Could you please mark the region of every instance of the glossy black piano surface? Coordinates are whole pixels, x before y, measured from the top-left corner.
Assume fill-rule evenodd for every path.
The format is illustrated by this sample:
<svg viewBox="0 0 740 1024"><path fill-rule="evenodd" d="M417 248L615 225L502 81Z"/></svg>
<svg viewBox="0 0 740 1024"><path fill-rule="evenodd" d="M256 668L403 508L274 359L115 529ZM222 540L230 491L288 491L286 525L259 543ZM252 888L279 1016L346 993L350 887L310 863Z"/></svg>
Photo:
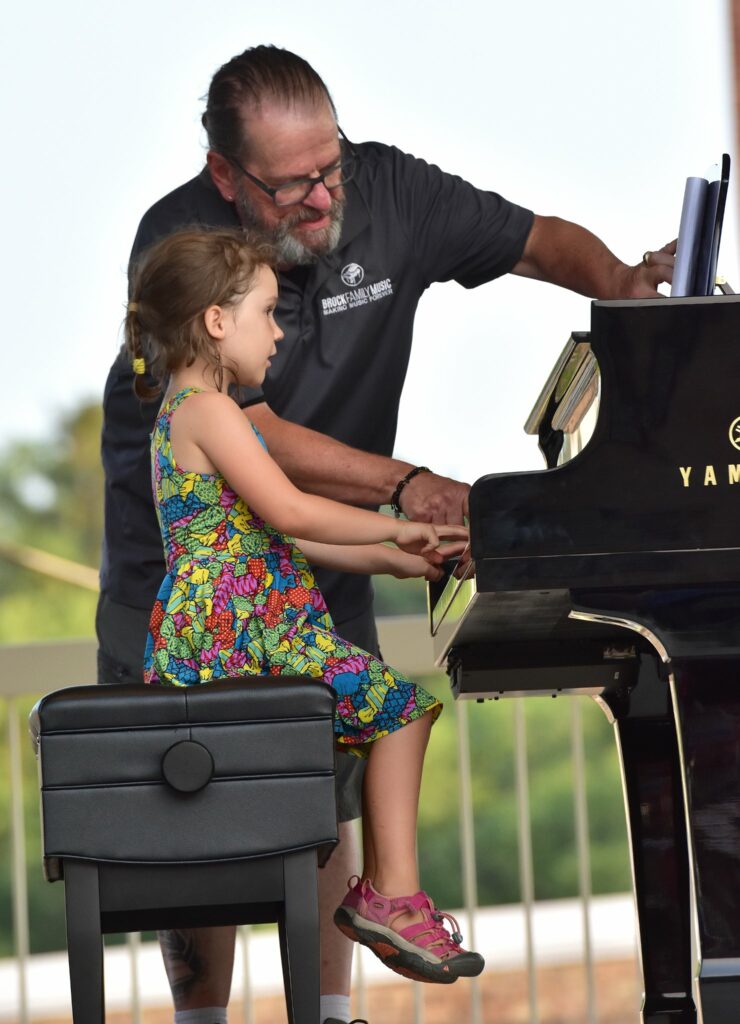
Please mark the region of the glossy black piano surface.
<svg viewBox="0 0 740 1024"><path fill-rule="evenodd" d="M447 667L456 696L466 698L534 693L581 693L596 696L614 722L624 778L645 990L641 1018L646 1022L696 1022L699 1003L705 1024L740 1021L740 296L592 303L591 335L575 335L560 376L545 393L535 420L549 468L534 472L487 475L475 482L470 495L471 561L467 576L430 587L430 618L438 663ZM596 392L595 361L600 379L598 412L591 439L575 457L556 465L563 438Z"/></svg>

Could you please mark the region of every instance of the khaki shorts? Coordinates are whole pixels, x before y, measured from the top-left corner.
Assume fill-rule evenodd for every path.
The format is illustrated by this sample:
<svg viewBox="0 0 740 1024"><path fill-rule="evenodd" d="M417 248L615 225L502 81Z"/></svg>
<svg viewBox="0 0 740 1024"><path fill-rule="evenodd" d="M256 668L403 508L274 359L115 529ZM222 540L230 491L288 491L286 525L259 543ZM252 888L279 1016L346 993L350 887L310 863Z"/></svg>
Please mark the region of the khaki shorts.
<svg viewBox="0 0 740 1024"><path fill-rule="evenodd" d="M114 602L101 591L96 614L96 628L99 646L97 658L98 684L134 684L143 682L142 667L150 612ZM336 752L338 821L352 820L361 816L361 791L365 760L340 752ZM336 622L336 631L344 639L380 658L376 625L371 604L362 614L343 622Z"/></svg>

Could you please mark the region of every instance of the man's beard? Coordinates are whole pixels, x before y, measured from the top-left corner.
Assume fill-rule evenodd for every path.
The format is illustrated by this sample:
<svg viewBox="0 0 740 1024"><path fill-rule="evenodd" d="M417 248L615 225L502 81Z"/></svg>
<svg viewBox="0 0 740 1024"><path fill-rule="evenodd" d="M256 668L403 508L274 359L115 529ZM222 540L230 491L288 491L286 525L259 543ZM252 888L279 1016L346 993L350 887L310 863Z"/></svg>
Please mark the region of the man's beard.
<svg viewBox="0 0 740 1024"><path fill-rule="evenodd" d="M269 227L263 223L253 205L240 186L235 197L235 203L240 222L245 229L256 232L272 245L276 252L277 264L285 266L304 266L316 263L320 257L334 250L339 243L344 213L344 197L339 198L332 195L329 213L330 223L326 228L312 232L310 247L300 240L291 231L298 223L320 219L325 214L300 206L281 220L275 227Z"/></svg>

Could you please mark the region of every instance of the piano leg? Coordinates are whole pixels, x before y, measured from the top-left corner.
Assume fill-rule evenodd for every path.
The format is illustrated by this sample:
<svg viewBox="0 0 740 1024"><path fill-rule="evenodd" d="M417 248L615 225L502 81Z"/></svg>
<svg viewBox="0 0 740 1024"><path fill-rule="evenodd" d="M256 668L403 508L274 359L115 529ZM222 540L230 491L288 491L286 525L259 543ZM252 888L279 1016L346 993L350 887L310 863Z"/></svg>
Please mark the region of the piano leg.
<svg viewBox="0 0 740 1024"><path fill-rule="evenodd" d="M658 675L657 658L642 655L637 684L627 701L607 702L615 716L617 742L621 758L639 929L644 991L641 1020L647 1024L696 1024L697 1016L692 994L689 858L688 854L680 757L669 687Z"/></svg>
<svg viewBox="0 0 740 1024"><path fill-rule="evenodd" d="M740 1019L740 690L738 686L740 659L733 657L673 659L672 689L681 732L693 857L701 965L698 982L704 1024L726 1024Z"/></svg>

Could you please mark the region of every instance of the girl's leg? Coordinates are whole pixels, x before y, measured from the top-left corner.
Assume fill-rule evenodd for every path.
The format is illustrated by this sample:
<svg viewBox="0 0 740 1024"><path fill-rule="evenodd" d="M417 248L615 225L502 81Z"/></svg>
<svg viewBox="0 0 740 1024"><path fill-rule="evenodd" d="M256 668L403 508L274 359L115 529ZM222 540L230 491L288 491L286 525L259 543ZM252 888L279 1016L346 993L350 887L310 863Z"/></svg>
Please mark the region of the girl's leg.
<svg viewBox="0 0 740 1024"><path fill-rule="evenodd" d="M362 821L363 868L362 875L363 879L373 880L376 872L376 861L374 849L374 844L372 836L372 829L369 820L365 814ZM366 801L364 784L363 783L363 803Z"/></svg>
<svg viewBox="0 0 740 1024"><path fill-rule="evenodd" d="M347 936L366 945L393 971L419 981L451 983L463 976L478 976L484 967L484 961L478 954L462 949L458 924L451 915L440 913L428 895L420 890L416 854L416 824L423 761L433 717L430 712L372 743L365 775L363 812L366 863L363 882L350 887L334 918L336 924ZM449 921L454 930L447 931L445 921Z"/></svg>
<svg viewBox="0 0 740 1024"><path fill-rule="evenodd" d="M364 729L369 721L384 733L388 729L394 730L371 743L363 790L364 876L379 887L384 884L401 894L418 891L418 871L416 865L416 823L422 766L433 718L440 710L440 702L367 652L346 642L325 627L309 623L291 637L289 646L271 659L279 670L291 674L323 675L336 688L335 678L341 680L338 703L338 717L351 736L352 729ZM398 716L400 712L414 719L398 728ZM356 679L356 691L351 685L353 675ZM408 888L412 879L416 887ZM386 708L386 696L391 709Z"/></svg>
<svg viewBox="0 0 740 1024"><path fill-rule="evenodd" d="M288 648L272 659L277 672L323 676L337 691L336 731L342 738L369 743L370 755L365 774L363 815L365 864L363 882L350 886L334 915L335 925L348 937L369 947L385 964L398 973L422 981L450 983L462 976L476 976L484 968L483 958L460 947L461 936L453 918L438 911L427 894L420 891L416 853L416 828L422 768L432 723L441 708L439 700L363 650L345 642L329 630L312 623L295 632ZM443 921L449 920L456 930L450 935Z"/></svg>
<svg viewBox="0 0 740 1024"><path fill-rule="evenodd" d="M462 949L458 926L450 916L439 912L428 895L420 891L416 853L416 828L423 761L433 721L441 708L438 700L362 650L345 643L329 631L313 626L297 633L276 668L295 674L323 675L337 690L337 731L341 736L368 735L372 723L379 738L369 740L370 754L365 774L363 819L365 864L363 882L350 886L334 915L334 922L346 936L369 947L388 967L400 974L423 982L452 983L459 977L479 975L485 963L479 955ZM445 929L445 919L454 925L454 933Z"/></svg>
<svg viewBox="0 0 740 1024"><path fill-rule="evenodd" d="M371 879L376 890L391 896L413 894L420 888L416 855L416 828L423 761L431 729L432 715L428 713L373 743L365 774L363 797L363 823L369 834L365 846L365 876Z"/></svg>

